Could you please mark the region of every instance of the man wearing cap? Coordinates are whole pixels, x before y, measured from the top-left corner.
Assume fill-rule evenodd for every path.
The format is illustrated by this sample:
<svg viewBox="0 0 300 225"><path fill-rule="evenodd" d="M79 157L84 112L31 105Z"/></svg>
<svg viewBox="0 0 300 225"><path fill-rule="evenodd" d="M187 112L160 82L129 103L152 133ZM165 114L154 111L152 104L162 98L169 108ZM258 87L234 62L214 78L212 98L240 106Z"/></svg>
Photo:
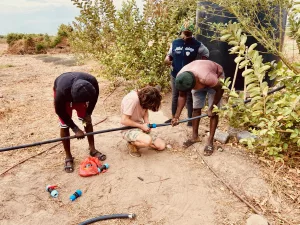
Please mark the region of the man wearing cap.
<svg viewBox="0 0 300 225"><path fill-rule="evenodd" d="M171 122L172 126L178 125L178 121L183 108L186 102L187 94L189 92L192 90L193 103L193 112L192 117L201 116L201 110L205 105L206 96L208 93L208 100L209 106L207 114L210 118L210 132L207 145L204 150L204 155L211 155L214 149L213 146L213 140L219 118L217 114L213 112L213 106L215 105L220 106L220 102L224 91L221 84L219 80L220 78L224 78L224 72L222 66L212 61L208 60L195 60L182 68L179 72L176 78L175 82L175 86L179 93L178 104L175 116L174 117ZM193 144L200 141L198 134L200 119L192 120L193 133L192 138L187 140L184 144L184 147L188 147Z"/></svg>
<svg viewBox="0 0 300 225"><path fill-rule="evenodd" d="M176 112L179 93L175 86L175 79L178 73L182 68L184 66L193 61L197 59L207 59L209 56L209 51L206 46L205 46L194 38L193 35L195 28L193 24L189 22L185 22L182 26L180 30L181 38L174 40L171 45L168 53L165 59L165 63L172 67L171 74L172 101L172 117L173 119ZM187 93L187 105L186 103L188 113L188 117L191 118L193 109L193 102L191 93ZM192 126L191 122L188 122L188 126ZM171 120L165 121L170 123Z"/></svg>
<svg viewBox="0 0 300 225"><path fill-rule="evenodd" d="M80 72L67 72L69 73L64 73L55 79L54 86L54 107L60 121L60 134L61 138L70 136L69 128L71 128L77 138L82 140L84 137L84 132L76 125L72 119L72 111L74 108L77 112L78 118L83 121L84 127L86 132L93 132L91 116L99 96L99 88L98 83L95 77L89 74ZM70 149L70 139L62 140L66 156L64 170L69 173L74 171L73 158ZM88 137L89 148L91 156L97 157L101 160L105 159L103 154L96 150L94 143L94 138L92 135Z"/></svg>

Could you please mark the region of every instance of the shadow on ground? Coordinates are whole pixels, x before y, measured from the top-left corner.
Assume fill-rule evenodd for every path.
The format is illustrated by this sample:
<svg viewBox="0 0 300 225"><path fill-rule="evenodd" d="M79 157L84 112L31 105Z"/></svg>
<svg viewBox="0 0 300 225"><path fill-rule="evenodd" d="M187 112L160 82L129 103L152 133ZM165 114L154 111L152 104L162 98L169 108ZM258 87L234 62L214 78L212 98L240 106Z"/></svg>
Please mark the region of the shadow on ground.
<svg viewBox="0 0 300 225"><path fill-rule="evenodd" d="M56 65L62 65L67 66L69 67L78 65L78 61L73 57L67 57L69 58L53 56L49 55L40 55L35 57L35 58L41 60L46 63L52 63Z"/></svg>

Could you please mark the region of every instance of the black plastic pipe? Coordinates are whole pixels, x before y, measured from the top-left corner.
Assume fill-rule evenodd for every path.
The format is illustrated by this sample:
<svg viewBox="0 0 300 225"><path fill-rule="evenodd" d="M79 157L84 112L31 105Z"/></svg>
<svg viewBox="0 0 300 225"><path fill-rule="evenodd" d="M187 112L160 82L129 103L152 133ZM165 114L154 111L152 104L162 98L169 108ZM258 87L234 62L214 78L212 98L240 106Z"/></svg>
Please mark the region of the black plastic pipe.
<svg viewBox="0 0 300 225"><path fill-rule="evenodd" d="M74 135L72 136L70 136L61 138L53 139L35 143L22 145L18 146L9 147L0 149L0 152L2 152L19 149L43 145L43 144L47 144L61 141L69 139L73 139L77 137ZM110 129L103 130L87 133L84 134L84 136L89 136L91 135L104 133L116 131L132 129L136 127L125 126L125 127L114 128ZM202 115L195 117L182 120L178 121L179 123L183 123L197 119L198 119L209 116L206 114L202 114ZM168 126L172 124L170 123L164 123L162 124L150 124L150 127L154 127L153 128L157 127ZM268 91L268 95L278 91L285 88L285 86L281 86L269 92ZM249 100L244 101L244 103L248 103L252 100L251 99L247 99ZM238 106L236 105L232 106L234 107Z"/></svg>
<svg viewBox="0 0 300 225"><path fill-rule="evenodd" d="M99 221L113 219L119 219L126 218L133 219L137 216L135 214L131 213L129 214L119 214L105 215L93 218L85 221L79 224L80 225L85 225L93 223Z"/></svg>

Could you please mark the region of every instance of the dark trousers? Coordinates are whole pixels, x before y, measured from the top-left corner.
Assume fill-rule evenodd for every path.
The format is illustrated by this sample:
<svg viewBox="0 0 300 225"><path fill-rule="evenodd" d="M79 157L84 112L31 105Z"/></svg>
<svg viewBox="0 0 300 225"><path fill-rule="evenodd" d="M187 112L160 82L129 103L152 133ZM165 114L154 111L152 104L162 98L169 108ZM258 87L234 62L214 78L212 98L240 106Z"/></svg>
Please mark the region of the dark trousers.
<svg viewBox="0 0 300 225"><path fill-rule="evenodd" d="M172 116L174 116L175 115L178 103L179 92L175 87L175 79L172 75L171 77L171 81L172 95ZM186 105L188 114L188 118L192 118L193 106L193 101L191 92L188 92L187 95L187 100Z"/></svg>

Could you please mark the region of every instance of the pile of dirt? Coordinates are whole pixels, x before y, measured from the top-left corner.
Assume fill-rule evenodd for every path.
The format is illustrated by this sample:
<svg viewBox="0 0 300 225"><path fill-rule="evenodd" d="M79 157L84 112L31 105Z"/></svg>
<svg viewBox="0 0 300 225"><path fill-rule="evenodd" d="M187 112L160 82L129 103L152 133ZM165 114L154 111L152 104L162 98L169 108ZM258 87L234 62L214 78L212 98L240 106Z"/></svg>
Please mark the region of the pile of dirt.
<svg viewBox="0 0 300 225"><path fill-rule="evenodd" d="M54 47L56 48L48 49L47 52L51 54L60 53L70 53L71 51L70 45L67 37L62 37L60 42Z"/></svg>
<svg viewBox="0 0 300 225"><path fill-rule="evenodd" d="M45 49L43 48L39 49L37 46L43 41L43 38L41 37L37 37L35 38L30 38L25 40L23 39L15 41L13 43L9 45L7 52L9 54L17 54L21 55L28 54L43 54L47 53Z"/></svg>
<svg viewBox="0 0 300 225"><path fill-rule="evenodd" d="M33 37L35 38L23 39L15 41L9 45L7 50L6 53L9 54L15 55L34 54L44 54L49 53L53 54L58 53L67 53L71 52L70 45L67 37L62 37L60 42L53 48L49 48L44 45L43 42L44 41L43 37Z"/></svg>

